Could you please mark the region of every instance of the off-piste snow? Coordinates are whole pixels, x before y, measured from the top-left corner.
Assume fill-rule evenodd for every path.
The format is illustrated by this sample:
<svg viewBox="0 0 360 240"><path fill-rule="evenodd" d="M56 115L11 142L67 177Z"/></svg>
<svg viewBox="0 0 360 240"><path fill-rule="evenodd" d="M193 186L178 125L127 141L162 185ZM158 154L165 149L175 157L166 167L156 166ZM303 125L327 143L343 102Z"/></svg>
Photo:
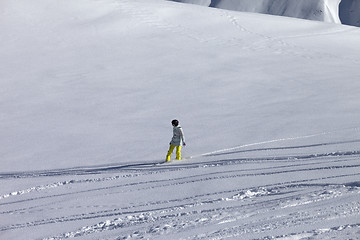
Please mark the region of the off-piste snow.
<svg viewBox="0 0 360 240"><path fill-rule="evenodd" d="M360 29L339 24L252 13L239 12L160 0L3 0L0 4L0 185L0 239L165 239L360 239L360 234ZM187 146L182 149L183 159L164 164L172 133L171 121L178 118L186 133Z"/></svg>

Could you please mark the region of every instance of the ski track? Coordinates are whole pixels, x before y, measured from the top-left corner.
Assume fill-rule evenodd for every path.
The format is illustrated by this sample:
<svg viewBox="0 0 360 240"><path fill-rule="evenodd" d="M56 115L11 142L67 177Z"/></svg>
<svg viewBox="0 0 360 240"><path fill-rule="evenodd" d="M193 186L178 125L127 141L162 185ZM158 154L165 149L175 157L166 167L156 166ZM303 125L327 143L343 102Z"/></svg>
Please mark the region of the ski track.
<svg viewBox="0 0 360 240"><path fill-rule="evenodd" d="M0 217L18 216L28 220L13 222L1 222L0 233L7 232L56 224L69 223L76 223L72 230L40 238L45 239L61 239L91 236L97 233L102 233L110 239L168 239L168 237L176 239L282 239L308 237L319 239L335 236L341 233L354 234L354 229L359 229L360 223L352 219L358 219L360 206L360 182L347 180L360 177L359 150L337 151L326 153L308 154L309 150L318 150L324 147L338 147L349 148L358 143L358 139L290 145L292 140L283 140L286 146L257 147L260 143L217 151L183 161L164 164L157 162L66 169L36 172L4 173L0 175L2 181L11 181L36 178L46 182L56 177L64 180L37 186L0 195ZM165 199L133 199L131 204L106 204L106 201L98 204L84 206L75 204L70 205L62 204L61 199L66 196L72 199L101 195L111 199L135 193L149 193L174 189L190 188L197 185L204 186L230 179L235 182L241 182L247 179L269 177L280 178L269 183L251 186L215 187L210 192L176 196ZM41 218L31 217L33 213L38 216L47 212L54 212L55 216ZM329 222L326 228L317 228L311 225ZM334 225L333 219L340 221L345 220L343 225ZM298 176L293 179L281 180L282 176ZM198 234L197 228L202 228L205 234ZM255 157L241 156L248 153L255 154ZM75 227L90 221L94 224ZM300 231L296 230L301 226L309 231ZM277 143L281 140L275 140L270 143Z"/></svg>
<svg viewBox="0 0 360 240"><path fill-rule="evenodd" d="M360 151L350 151L346 152L337 152L321 154L301 155L291 156L271 157L255 158L233 159L220 160L201 163L194 163L182 164L179 166L161 167L156 163L150 165L154 167L145 170L154 171L160 171L160 172L181 170L192 168L216 167L228 165L238 165L247 162L252 162L256 161L258 162L271 160L276 161L288 160L292 161L296 160L320 158L331 156L333 157L346 156L355 156L360 155ZM0 200L11 197L30 193L35 191L39 192L40 191L72 184L91 183L118 180L122 178L137 177L140 173L136 174L132 174L112 176L112 177L77 180L67 180L33 187L22 190L14 191L0 196ZM265 173L236 175L235 176L251 176L258 175L275 174L291 172L305 171L341 168L346 167L346 168L359 167L360 164L348 165L337 165L315 168L314 165L326 163L329 163L329 159L324 162L312 163L308 164L304 163L300 164L285 165L274 167L270 167L270 169L282 169L281 171L269 173ZM294 149L313 147L320 145L326 145L324 144L316 144L311 145L288 147L270 148L246 150L236 152L226 153L224 154L229 154L258 151ZM121 170L142 170L141 168L137 168L132 165L128 165L124 166L108 168L112 171L116 169ZM32 177L39 176L43 176L43 174L34 174L24 173L22 174L10 175L6 175L6 177L18 178L22 175L22 177L30 175ZM310 164L312 168L297 169L295 170L282 170L285 168L291 168L301 166L305 166ZM149 181L141 182L125 185L121 185L121 187L139 185L145 183L149 183ZM248 170L238 170L234 171L221 172L228 174L232 172L239 172L250 171ZM60 175L63 175L59 173L44 175L48 177ZM105 171L102 169L95 169L92 171L97 173ZM267 168L261 168L259 169L250 169L254 171L263 171ZM344 160L336 160L332 162L344 162ZM212 156L223 155L221 154L214 154ZM71 175L67 171L65 175ZM142 174L154 174L146 172ZM235 177L230 175L226 177ZM143 164L147 166L149 164ZM155 183L159 183L157 180ZM352 143L353 141L348 141Z"/></svg>
<svg viewBox="0 0 360 240"><path fill-rule="evenodd" d="M141 229L144 229L144 225L153 225L143 230L136 230L117 239L128 239L149 234L158 234L173 230L185 230L189 228L199 227L199 225L212 224L222 224L234 222L243 218L247 218L256 215L263 214L270 209L275 212L274 207L283 208L296 207L306 204L310 204L336 198L353 191L351 187L344 186L331 188L331 185L313 192L301 192L301 188L305 188L307 186L297 186L299 194L294 195L290 197L279 197L283 194L284 189L291 188L291 185L283 189L279 188L271 189L262 188L245 190L228 198L222 198L209 201L197 202L194 204L177 205L168 208L139 212L128 212L104 214L107 216L123 216L90 226L86 226L76 231L62 234L63 235L45 239L60 239L91 234L97 232L119 229L123 230L129 227L136 227L141 224ZM245 226L225 229L211 234L203 238L200 236L192 236L187 239L215 239L214 236L229 237L230 232L232 237L240 236L242 232L249 228L255 233L261 229L266 228L264 222L272 222L271 229L278 228L285 225L287 226L300 223L305 224L304 220L309 219L313 220L314 214L306 211L293 213L291 217L297 220L289 223L287 218L281 222L274 222L273 218L258 220L251 222L252 226ZM349 204L344 204L334 207L325 214L319 214L320 210L315 213L316 217L320 220L330 217L329 212L336 213L343 211L350 208L351 210L346 214L349 216L358 214L359 202ZM212 208L200 210L190 210L198 206L217 205L224 201L240 201L241 205L219 208ZM274 200L269 200L257 203L252 202L252 198L263 197L268 197L280 196ZM162 222L165 220L171 224L156 225L157 222ZM354 194L360 194L358 188ZM253 212L260 207L261 211ZM95 217L100 217L99 213ZM306 193L306 197L302 196ZM72 220L77 218L74 216ZM321 211L325 210L322 207ZM343 214L342 217L347 217Z"/></svg>

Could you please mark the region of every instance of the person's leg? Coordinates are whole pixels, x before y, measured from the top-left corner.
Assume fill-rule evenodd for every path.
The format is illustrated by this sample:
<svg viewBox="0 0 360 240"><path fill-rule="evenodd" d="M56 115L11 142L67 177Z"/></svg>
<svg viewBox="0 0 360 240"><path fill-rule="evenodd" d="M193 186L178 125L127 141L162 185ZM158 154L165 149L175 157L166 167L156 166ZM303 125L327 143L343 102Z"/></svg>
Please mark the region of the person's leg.
<svg viewBox="0 0 360 240"><path fill-rule="evenodd" d="M176 158L177 160L181 160L181 146L176 146Z"/></svg>
<svg viewBox="0 0 360 240"><path fill-rule="evenodd" d="M174 145L170 145L166 158L166 161L170 161L171 159L171 155L175 147Z"/></svg>

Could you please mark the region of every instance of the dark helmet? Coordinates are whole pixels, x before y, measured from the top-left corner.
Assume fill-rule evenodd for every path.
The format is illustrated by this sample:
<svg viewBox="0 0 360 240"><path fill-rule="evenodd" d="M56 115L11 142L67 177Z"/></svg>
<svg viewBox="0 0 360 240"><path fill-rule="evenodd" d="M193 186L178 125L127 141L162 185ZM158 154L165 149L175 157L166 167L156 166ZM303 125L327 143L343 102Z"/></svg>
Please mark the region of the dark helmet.
<svg viewBox="0 0 360 240"><path fill-rule="evenodd" d="M171 125L178 126L179 125L179 121L175 119L174 120L173 119L171 123L173 124Z"/></svg>

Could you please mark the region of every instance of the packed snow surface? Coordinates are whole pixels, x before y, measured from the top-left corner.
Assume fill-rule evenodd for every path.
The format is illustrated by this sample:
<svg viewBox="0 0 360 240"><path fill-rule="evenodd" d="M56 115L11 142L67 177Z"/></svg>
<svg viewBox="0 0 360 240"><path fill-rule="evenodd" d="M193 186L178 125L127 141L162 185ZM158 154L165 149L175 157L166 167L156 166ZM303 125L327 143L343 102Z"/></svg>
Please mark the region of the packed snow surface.
<svg viewBox="0 0 360 240"><path fill-rule="evenodd" d="M0 184L0 239L222 239L358 239L360 235L360 147L360 70L360 28L284 17L231 11L161 0L2 0L0 15L0 84ZM172 132L170 121L178 117L185 133L188 145L183 150L184 160L163 164Z"/></svg>

